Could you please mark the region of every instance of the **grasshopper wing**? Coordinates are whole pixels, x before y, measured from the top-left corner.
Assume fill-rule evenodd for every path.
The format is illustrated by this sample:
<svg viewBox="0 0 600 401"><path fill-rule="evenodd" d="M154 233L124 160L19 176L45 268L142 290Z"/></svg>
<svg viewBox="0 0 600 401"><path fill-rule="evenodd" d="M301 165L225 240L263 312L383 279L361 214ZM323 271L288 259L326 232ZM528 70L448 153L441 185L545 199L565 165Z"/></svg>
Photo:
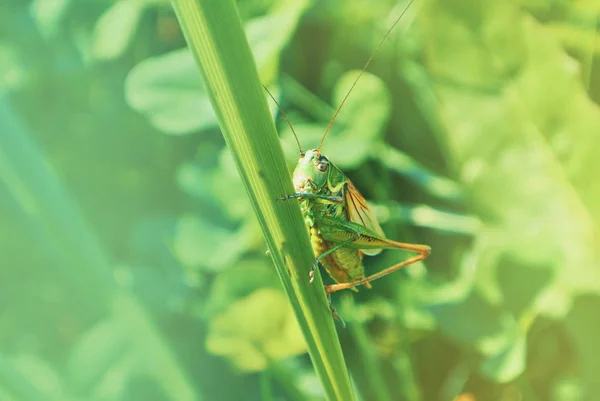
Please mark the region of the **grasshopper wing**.
<svg viewBox="0 0 600 401"><path fill-rule="evenodd" d="M355 223L362 225L369 229L378 235L381 239L385 239L385 235L372 211L368 207L365 199L352 183L349 179L348 179L344 193L344 199L346 210L348 220ZM360 249L364 254L371 255L378 255L383 249Z"/></svg>

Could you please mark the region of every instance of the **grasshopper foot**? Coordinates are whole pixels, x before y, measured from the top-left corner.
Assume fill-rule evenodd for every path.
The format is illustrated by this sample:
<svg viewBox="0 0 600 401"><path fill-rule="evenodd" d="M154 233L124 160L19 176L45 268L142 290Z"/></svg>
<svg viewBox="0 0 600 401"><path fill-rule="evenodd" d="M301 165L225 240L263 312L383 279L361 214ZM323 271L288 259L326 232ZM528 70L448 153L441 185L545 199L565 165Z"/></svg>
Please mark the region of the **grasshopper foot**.
<svg viewBox="0 0 600 401"><path fill-rule="evenodd" d="M310 280L309 278L309 283L312 283L314 280L315 272L319 264L319 262L318 258L314 260L314 261L310 271L309 274Z"/></svg>
<svg viewBox="0 0 600 401"><path fill-rule="evenodd" d="M337 313L335 308L332 303L330 294L329 293L327 297L328 301L330 310L334 319L339 320L341 323L343 328L345 329L347 327L345 322L343 318Z"/></svg>

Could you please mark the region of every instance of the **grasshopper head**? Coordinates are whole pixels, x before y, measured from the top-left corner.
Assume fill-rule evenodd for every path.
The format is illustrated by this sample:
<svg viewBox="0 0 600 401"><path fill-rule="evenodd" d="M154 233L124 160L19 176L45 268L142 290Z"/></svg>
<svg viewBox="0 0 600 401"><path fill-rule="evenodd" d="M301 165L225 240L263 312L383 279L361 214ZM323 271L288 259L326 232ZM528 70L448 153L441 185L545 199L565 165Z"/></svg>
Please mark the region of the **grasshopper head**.
<svg viewBox="0 0 600 401"><path fill-rule="evenodd" d="M300 158L293 174L293 181L296 192L317 192L326 184L330 165L329 160L316 149L310 149Z"/></svg>

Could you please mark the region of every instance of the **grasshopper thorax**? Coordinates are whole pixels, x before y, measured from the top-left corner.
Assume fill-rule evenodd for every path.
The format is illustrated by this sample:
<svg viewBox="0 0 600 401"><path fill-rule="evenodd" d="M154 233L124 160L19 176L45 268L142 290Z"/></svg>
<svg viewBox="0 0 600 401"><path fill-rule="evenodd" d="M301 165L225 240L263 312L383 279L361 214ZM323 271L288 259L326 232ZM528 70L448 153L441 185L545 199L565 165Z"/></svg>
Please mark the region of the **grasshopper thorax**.
<svg viewBox="0 0 600 401"><path fill-rule="evenodd" d="M306 192L315 193L322 189L326 185L327 181L330 163L328 159L324 156L316 149L310 149L301 156L295 169L293 175L293 182L296 192Z"/></svg>

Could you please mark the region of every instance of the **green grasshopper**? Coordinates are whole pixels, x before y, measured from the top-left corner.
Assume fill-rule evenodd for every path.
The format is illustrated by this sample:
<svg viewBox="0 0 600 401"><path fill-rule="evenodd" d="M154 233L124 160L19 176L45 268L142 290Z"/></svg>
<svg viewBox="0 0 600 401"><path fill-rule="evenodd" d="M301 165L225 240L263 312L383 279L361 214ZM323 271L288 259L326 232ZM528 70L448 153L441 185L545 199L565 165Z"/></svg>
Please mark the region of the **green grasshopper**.
<svg viewBox="0 0 600 401"><path fill-rule="evenodd" d="M303 152L297 136L287 116L275 99L271 96L288 123L296 139L300 153L300 158L293 174L295 193L282 196L281 200L298 198L310 235L315 259L309 274L311 283L319 263L323 266L336 283L325 287L327 294L345 289L355 289L360 285L370 288L370 282L426 258L431 250L430 246L399 242L387 239L375 216L369 208L363 196L341 170L319 151L334 121L352 90L369 65L374 55L410 6L411 1L378 45L340 104L324 134L318 148ZM377 255L384 249L400 249L415 252L419 254L371 275L366 276L362 259L364 255Z"/></svg>

